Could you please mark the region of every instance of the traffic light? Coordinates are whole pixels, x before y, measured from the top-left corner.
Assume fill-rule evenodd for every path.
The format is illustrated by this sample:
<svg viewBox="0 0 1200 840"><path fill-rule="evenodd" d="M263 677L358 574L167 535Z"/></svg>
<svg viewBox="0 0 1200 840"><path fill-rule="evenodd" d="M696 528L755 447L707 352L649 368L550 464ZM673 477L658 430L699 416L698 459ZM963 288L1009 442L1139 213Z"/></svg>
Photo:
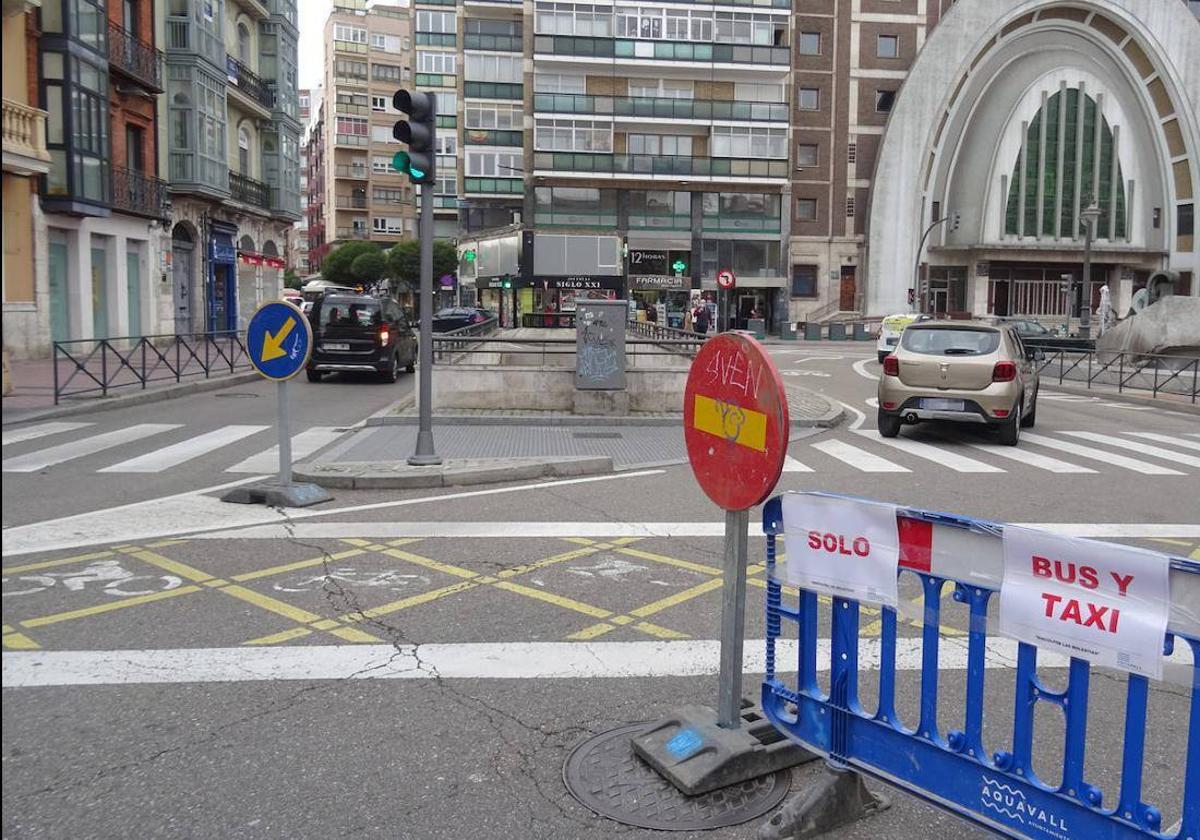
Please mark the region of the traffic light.
<svg viewBox="0 0 1200 840"><path fill-rule="evenodd" d="M512 279L510 275L505 275L502 280L502 288L507 290L512 288Z"/></svg>
<svg viewBox="0 0 1200 840"><path fill-rule="evenodd" d="M407 174L413 184L433 184L436 180L436 98L434 93L412 91L401 89L393 95L393 106L399 111L407 115L409 119L396 122L393 127L393 137L397 140L408 145L408 151L397 152L393 158L393 166L396 170Z"/></svg>
<svg viewBox="0 0 1200 840"><path fill-rule="evenodd" d="M959 228L961 219L961 215L959 211L953 211L950 215L950 222L949 227L950 231L957 231Z"/></svg>

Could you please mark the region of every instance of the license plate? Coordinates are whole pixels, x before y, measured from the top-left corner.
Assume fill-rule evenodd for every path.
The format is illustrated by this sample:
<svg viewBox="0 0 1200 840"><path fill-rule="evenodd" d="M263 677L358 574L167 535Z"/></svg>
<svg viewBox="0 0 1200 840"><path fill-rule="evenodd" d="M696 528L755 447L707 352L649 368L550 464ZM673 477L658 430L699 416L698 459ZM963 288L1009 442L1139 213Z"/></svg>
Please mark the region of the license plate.
<svg viewBox="0 0 1200 840"><path fill-rule="evenodd" d="M326 343L322 345L324 350L331 351L349 351L350 347L349 343Z"/></svg>
<svg viewBox="0 0 1200 840"><path fill-rule="evenodd" d="M965 404L963 400L946 399L938 398L923 398L921 401L921 408L929 410L954 411L960 411L964 410Z"/></svg>

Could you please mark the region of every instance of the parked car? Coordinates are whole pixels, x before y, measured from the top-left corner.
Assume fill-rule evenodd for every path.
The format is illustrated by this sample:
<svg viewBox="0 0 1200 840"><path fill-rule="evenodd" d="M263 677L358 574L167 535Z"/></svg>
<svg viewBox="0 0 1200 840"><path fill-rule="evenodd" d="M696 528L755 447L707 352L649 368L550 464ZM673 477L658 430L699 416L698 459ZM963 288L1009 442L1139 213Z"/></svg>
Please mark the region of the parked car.
<svg viewBox="0 0 1200 840"><path fill-rule="evenodd" d="M392 299L353 294L327 294L314 301L309 316L313 331L313 351L306 370L309 382L319 382L325 372L351 371L376 372L387 381L397 381L401 370L414 371L417 355L417 339L400 306Z"/></svg>
<svg viewBox="0 0 1200 840"><path fill-rule="evenodd" d="M882 320L877 346L878 363L882 364L886 356L890 354L897 345L904 328L913 323L921 321L931 320L931 315L911 312L894 314L886 317Z"/></svg>
<svg viewBox="0 0 1200 840"><path fill-rule="evenodd" d="M448 307L437 311L433 314L432 323L433 332L442 333L473 325L496 317L495 313L480 308Z"/></svg>
<svg viewBox="0 0 1200 840"><path fill-rule="evenodd" d="M879 431L883 437L896 437L902 424L936 420L993 425L999 429L1002 444L1017 446L1021 428L1034 427L1039 384L1035 362L1045 357L1041 348L1026 348L1015 326L958 321L927 321L905 327L896 350L885 358L877 390Z"/></svg>
<svg viewBox="0 0 1200 840"><path fill-rule="evenodd" d="M1033 319L995 316L988 321L998 325L1010 325L1017 330L1023 342L1028 346L1052 350L1066 350L1086 352L1094 349L1094 340L1065 335L1049 328Z"/></svg>

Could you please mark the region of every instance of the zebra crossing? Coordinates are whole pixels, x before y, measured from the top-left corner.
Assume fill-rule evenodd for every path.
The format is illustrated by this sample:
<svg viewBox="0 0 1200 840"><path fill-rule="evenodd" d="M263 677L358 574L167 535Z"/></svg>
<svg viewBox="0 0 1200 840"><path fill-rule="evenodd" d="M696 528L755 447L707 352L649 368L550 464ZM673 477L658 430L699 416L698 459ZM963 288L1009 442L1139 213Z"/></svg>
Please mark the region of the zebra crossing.
<svg viewBox="0 0 1200 840"><path fill-rule="evenodd" d="M150 444L153 448L131 457L120 458L114 454L114 462L96 469L96 473L138 475L161 473L199 459L220 457L223 450L245 441L254 441L261 436L263 446L271 439L265 434L272 426L233 424L191 435L182 440L159 446L166 434L184 429L186 425L175 423L146 423L89 435L2 459L2 471L6 473L32 473L136 444ZM96 424L83 422L48 422L41 424L4 432L2 446L7 447L87 429ZM301 431L291 437L293 461L300 461L340 438L346 429L326 426L316 426ZM278 470L278 448L277 444L235 462L224 468L225 473L270 474Z"/></svg>

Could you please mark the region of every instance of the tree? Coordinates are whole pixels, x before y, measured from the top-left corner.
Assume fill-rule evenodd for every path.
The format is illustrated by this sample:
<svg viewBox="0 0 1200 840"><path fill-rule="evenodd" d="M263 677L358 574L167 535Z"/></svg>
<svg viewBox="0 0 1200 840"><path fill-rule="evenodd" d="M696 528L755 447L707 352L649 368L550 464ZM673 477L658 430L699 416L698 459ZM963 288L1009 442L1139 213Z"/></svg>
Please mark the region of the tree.
<svg viewBox="0 0 1200 840"><path fill-rule="evenodd" d="M388 271L391 276L414 290L419 287L420 273L420 242L416 238L398 242L388 253ZM435 281L446 274L455 274L457 270L457 252L454 245L444 240L435 240L433 244L433 277Z"/></svg>
<svg viewBox="0 0 1200 840"><path fill-rule="evenodd" d="M383 252L379 250L360 254L354 259L351 265L351 273L355 280L368 289L374 286L387 274L388 262Z"/></svg>
<svg viewBox="0 0 1200 840"><path fill-rule="evenodd" d="M328 282L344 286L353 286L356 281L352 268L355 259L360 255L380 252L378 246L369 242L359 241L346 243L331 251L324 261L321 270L322 278Z"/></svg>
<svg viewBox="0 0 1200 840"><path fill-rule="evenodd" d="M284 273L284 284L285 288L299 290L302 288L303 282L294 269L287 269Z"/></svg>

